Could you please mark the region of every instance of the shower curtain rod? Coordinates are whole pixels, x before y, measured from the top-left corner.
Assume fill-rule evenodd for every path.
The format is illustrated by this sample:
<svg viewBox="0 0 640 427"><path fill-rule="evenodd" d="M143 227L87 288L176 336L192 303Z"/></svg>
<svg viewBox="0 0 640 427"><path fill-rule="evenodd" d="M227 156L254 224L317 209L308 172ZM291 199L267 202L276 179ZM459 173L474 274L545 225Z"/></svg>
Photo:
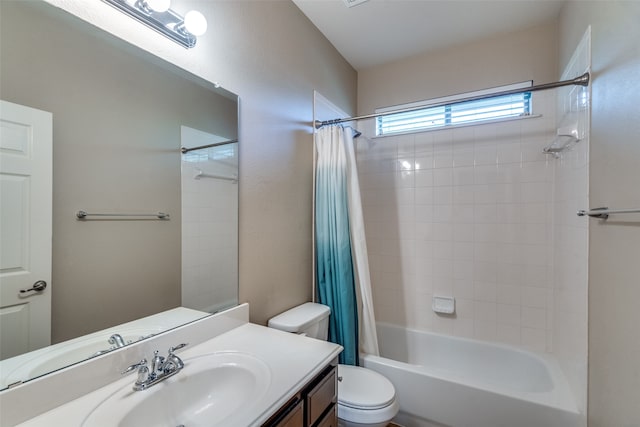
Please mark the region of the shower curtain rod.
<svg viewBox="0 0 640 427"><path fill-rule="evenodd" d="M526 88L521 88L496 92L489 94L473 96L456 100L455 102L459 103L486 99L499 96L503 96L550 89L571 85L588 86L590 81L590 74L587 72L582 75L573 79L537 85ZM450 101L424 105L418 107L413 107L353 117L333 119L324 121L317 120L313 123L316 129L320 129L322 126L385 116L400 113L417 111L429 107L437 107L447 105L453 103Z"/></svg>
<svg viewBox="0 0 640 427"><path fill-rule="evenodd" d="M237 138L236 140L232 140L219 142L200 146L189 148L187 148L183 146L180 151L181 151L182 155L191 151L220 146L229 144L236 143L238 142Z"/></svg>

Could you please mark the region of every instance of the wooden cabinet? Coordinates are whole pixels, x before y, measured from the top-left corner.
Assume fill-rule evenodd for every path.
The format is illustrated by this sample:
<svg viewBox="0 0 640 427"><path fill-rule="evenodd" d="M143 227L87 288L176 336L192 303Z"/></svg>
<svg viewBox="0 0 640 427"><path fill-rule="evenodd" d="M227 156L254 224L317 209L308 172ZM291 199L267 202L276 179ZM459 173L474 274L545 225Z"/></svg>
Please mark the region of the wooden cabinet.
<svg viewBox="0 0 640 427"><path fill-rule="evenodd" d="M294 404L292 408L285 413L283 418L279 420L275 426L280 427L299 427L304 425L304 401L301 400Z"/></svg>
<svg viewBox="0 0 640 427"><path fill-rule="evenodd" d="M337 391L336 366L329 366L316 380L320 380L306 393L305 404L306 422L305 426L315 426L323 415L328 412L327 410L333 406L337 401Z"/></svg>
<svg viewBox="0 0 640 427"><path fill-rule="evenodd" d="M315 427L338 427L338 422L337 411L338 407L335 403L332 408L319 422Z"/></svg>
<svg viewBox="0 0 640 427"><path fill-rule="evenodd" d="M284 405L265 423L262 427L337 427L337 360L335 360Z"/></svg>

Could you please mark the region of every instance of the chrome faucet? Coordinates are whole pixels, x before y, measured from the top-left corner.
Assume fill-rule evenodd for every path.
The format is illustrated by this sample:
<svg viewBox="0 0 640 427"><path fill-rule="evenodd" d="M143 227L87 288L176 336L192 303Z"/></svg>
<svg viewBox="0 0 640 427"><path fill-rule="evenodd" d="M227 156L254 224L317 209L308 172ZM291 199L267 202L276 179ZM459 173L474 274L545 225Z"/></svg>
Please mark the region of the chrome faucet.
<svg viewBox="0 0 640 427"><path fill-rule="evenodd" d="M126 343L121 335L116 333L116 334L111 335L109 339L108 338L108 343L114 345L117 349L126 345Z"/></svg>
<svg viewBox="0 0 640 427"><path fill-rule="evenodd" d="M111 335L108 340L108 343L112 345L113 346L108 349L100 350L94 353L89 357L95 357L100 355L105 354L115 349L123 347L127 344L121 335L116 333L116 334Z"/></svg>
<svg viewBox="0 0 640 427"><path fill-rule="evenodd" d="M188 344L184 343L174 347L170 347L167 357L159 356L158 351L154 351L154 355L151 361L151 367L149 368L147 359L143 359L139 362L128 367L122 374L127 374L136 370L138 375L133 387L133 391L142 391L178 373L184 366L183 362L174 352L187 346Z"/></svg>

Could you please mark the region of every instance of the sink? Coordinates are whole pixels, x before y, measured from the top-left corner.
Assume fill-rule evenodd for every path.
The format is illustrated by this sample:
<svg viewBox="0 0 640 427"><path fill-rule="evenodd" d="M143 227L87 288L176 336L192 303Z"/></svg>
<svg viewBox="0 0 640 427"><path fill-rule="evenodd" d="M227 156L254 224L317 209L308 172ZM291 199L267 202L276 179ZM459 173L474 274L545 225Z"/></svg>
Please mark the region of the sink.
<svg viewBox="0 0 640 427"><path fill-rule="evenodd" d="M247 353L235 352L216 352L183 360L186 366L174 376L144 391L133 391L132 387L135 380L135 374L128 377L126 383L101 403L87 416L82 425L84 427L108 426L133 427L143 426L150 427L174 427L178 426L193 427L218 425L231 426L247 425L248 421L243 418L249 408L257 403L266 393L271 383L271 371L263 361Z"/></svg>

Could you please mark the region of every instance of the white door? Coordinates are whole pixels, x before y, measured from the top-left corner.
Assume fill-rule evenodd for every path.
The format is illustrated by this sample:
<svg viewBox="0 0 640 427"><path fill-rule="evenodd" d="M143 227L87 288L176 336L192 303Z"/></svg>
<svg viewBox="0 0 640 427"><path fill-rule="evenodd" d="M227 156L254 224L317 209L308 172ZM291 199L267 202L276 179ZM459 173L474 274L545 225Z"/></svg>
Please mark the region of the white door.
<svg viewBox="0 0 640 427"><path fill-rule="evenodd" d="M52 113L46 112L0 100L0 360L49 345L51 333L51 252L52 226ZM46 283L45 290L20 292L31 288L40 280Z"/></svg>

